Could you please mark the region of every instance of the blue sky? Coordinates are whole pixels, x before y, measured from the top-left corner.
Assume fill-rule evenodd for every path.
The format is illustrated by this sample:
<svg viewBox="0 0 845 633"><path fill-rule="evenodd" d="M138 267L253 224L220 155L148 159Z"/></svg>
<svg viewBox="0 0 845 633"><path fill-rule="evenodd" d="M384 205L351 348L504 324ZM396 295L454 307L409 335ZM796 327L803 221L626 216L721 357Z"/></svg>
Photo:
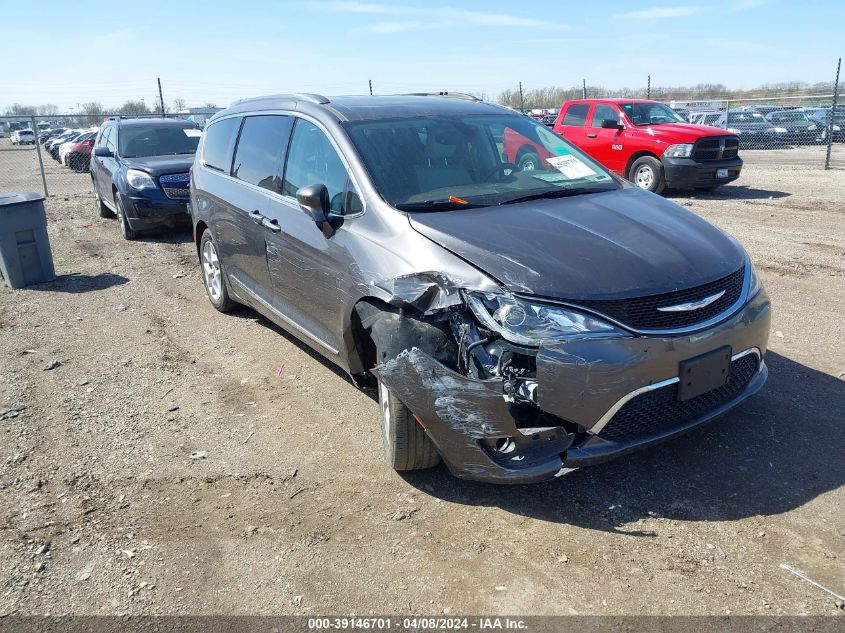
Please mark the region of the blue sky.
<svg viewBox="0 0 845 633"><path fill-rule="evenodd" d="M553 85L572 86L582 81L611 88L644 86L649 73L655 86L719 83L738 88L785 81L832 81L836 60L845 50L845 3L841 0L770 0L595 2L410 1L218 2L209 1L71 2L62 1L9 2L0 18L0 109L11 103L55 103L65 110L92 99L109 106L142 97L149 104L157 93L155 77L161 77L166 102L178 96L195 106L210 101L222 106L238 98L260 94L305 91L339 94L365 94L370 78L377 93L440 90L484 92L491 97L521 81L525 89Z"/></svg>

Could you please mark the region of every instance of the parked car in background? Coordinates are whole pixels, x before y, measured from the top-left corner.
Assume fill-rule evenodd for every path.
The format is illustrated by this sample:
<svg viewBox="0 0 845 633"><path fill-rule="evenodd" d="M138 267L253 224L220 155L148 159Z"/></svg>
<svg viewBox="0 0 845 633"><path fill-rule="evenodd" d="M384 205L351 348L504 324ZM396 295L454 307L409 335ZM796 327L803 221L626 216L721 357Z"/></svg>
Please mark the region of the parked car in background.
<svg viewBox="0 0 845 633"><path fill-rule="evenodd" d="M49 141L45 145L46 150L54 160L58 161L58 153L61 146L64 143L75 139L80 136L83 132L82 130L71 129Z"/></svg>
<svg viewBox="0 0 845 633"><path fill-rule="evenodd" d="M786 133L786 128L781 127L777 128L767 121L761 113L752 109L739 109L721 113L714 126L736 135L739 139L740 147L756 149L770 148L783 143L777 135Z"/></svg>
<svg viewBox="0 0 845 633"><path fill-rule="evenodd" d="M12 145L34 145L36 141L33 130L28 129L13 131L10 138Z"/></svg>
<svg viewBox="0 0 845 633"><path fill-rule="evenodd" d="M98 209L101 217L117 216L122 236L128 240L136 239L141 231L188 222L189 173L202 131L197 124L180 119L147 118L135 119L113 118L101 125L93 147L90 169Z"/></svg>
<svg viewBox="0 0 845 633"><path fill-rule="evenodd" d="M827 142L827 136L830 130L830 123L833 126L832 135L833 142L841 142L845 141L845 107L838 105L836 111L831 118L832 107L803 107L798 110L810 117L820 122L824 129L822 142Z"/></svg>
<svg viewBox="0 0 845 633"><path fill-rule="evenodd" d="M718 112L701 112L691 113L689 121L694 124L699 125L714 126L722 113Z"/></svg>
<svg viewBox="0 0 845 633"><path fill-rule="evenodd" d="M383 448L387 462L398 471L428 468L442 460L459 477L501 483L530 483L561 476L569 469L605 461L684 433L725 413L764 385L770 303L745 250L733 239L691 211L631 185L534 120L497 105L441 96L325 97L317 95L292 95L243 100L210 118L191 173L191 210L199 267L210 304L223 313L240 303L250 306L362 382L377 384ZM519 170L495 139L523 138L546 158L529 170Z"/></svg>
<svg viewBox="0 0 845 633"><path fill-rule="evenodd" d="M555 114L548 114L543 116L542 121L543 125L552 128L557 118Z"/></svg>
<svg viewBox="0 0 845 633"><path fill-rule="evenodd" d="M825 125L819 121L798 110L781 110L771 112L765 116L766 120L777 128L782 128L787 131L779 133L779 139L792 144L804 145L826 141L828 131Z"/></svg>
<svg viewBox="0 0 845 633"><path fill-rule="evenodd" d="M42 131L39 135L38 139L40 144L45 145L46 141L56 137L66 131L66 128L60 128L52 128Z"/></svg>
<svg viewBox="0 0 845 633"><path fill-rule="evenodd" d="M676 112L683 120L687 122L691 122L690 117L690 110L683 108L673 108L674 112Z"/></svg>
<svg viewBox="0 0 845 633"><path fill-rule="evenodd" d="M69 167L77 171L89 171L91 152L96 136L96 132L89 135L85 135L83 140L78 140L72 143L71 146L66 154L64 164Z"/></svg>
<svg viewBox="0 0 845 633"><path fill-rule="evenodd" d="M67 141L60 146L58 154L60 164L68 166L68 162L67 157L73 146L78 143L83 142L89 139L93 139L96 135L98 131L95 130L91 131L87 131L81 134L71 141Z"/></svg>
<svg viewBox="0 0 845 633"><path fill-rule="evenodd" d="M666 187L682 189L711 189L737 179L741 173L742 161L738 155L739 142L736 135L721 129L690 124L682 120L679 115L666 105L655 101L623 99L589 99L564 102L553 129L615 173L627 178L640 187L659 193ZM520 166L527 161L535 165L546 158L526 144L513 154L512 161Z"/></svg>

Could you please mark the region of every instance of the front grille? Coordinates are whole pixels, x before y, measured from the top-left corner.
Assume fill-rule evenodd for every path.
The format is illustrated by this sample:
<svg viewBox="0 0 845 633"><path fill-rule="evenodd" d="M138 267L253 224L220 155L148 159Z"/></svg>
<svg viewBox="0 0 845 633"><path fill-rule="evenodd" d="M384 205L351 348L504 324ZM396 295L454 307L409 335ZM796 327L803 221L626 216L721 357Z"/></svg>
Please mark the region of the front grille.
<svg viewBox="0 0 845 633"><path fill-rule="evenodd" d="M725 385L685 401L678 400L678 383L640 394L628 402L618 411L598 434L602 438L617 442L627 442L665 430L688 423L706 414L715 408L734 399L744 390L759 368L759 360L756 354L751 353L731 362L729 378Z"/></svg>
<svg viewBox="0 0 845 633"><path fill-rule="evenodd" d="M570 302L604 315L626 326L639 330L668 330L687 327L706 321L724 312L738 301L742 293L745 271L744 266L734 273L718 280L696 287L674 292L627 299L613 300L575 301ZM683 312L662 312L657 309L700 300L711 296L721 291L725 291L721 297L709 305L699 309Z"/></svg>
<svg viewBox="0 0 845 633"><path fill-rule="evenodd" d="M188 173L174 174L164 175L159 177L159 182L166 196L173 199L187 199L189 196L189 187L190 177Z"/></svg>
<svg viewBox="0 0 845 633"><path fill-rule="evenodd" d="M719 137L711 137L700 139L696 142L692 154L692 158L699 161L731 159L736 157L738 153L739 143L739 139L734 136L721 136Z"/></svg>

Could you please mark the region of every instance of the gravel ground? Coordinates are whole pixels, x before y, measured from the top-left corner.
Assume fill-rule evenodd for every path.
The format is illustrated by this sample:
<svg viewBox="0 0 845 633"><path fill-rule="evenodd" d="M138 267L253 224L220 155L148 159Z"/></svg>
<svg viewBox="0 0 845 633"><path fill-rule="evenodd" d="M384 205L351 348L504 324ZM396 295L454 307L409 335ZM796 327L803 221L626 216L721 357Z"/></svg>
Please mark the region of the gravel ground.
<svg viewBox="0 0 845 633"><path fill-rule="evenodd" d="M125 243L114 221L97 218L86 174L65 174L81 193L48 199L49 229L59 280L25 290L0 290L0 613L120 614L324 613L664 614L844 614L834 597L779 568L787 563L840 594L845 593L845 450L845 346L841 318L845 311L845 176L751 159L737 184L705 196L672 198L735 235L748 247L774 303L768 386L738 409L710 426L657 448L542 485L506 488L456 481L443 469L401 477L381 462L375 394L363 392L293 338L250 310L222 316L207 303L187 230Z"/></svg>

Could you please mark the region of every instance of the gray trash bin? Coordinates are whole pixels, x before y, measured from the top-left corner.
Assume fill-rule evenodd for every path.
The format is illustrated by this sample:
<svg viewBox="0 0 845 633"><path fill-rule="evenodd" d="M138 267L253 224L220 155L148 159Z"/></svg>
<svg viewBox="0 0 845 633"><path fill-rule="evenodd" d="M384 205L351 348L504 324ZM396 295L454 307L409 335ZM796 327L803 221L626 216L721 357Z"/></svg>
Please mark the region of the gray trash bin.
<svg viewBox="0 0 845 633"><path fill-rule="evenodd" d="M0 193L0 276L12 288L19 288L56 279L51 251L46 228L46 216L43 204L44 196L33 192L16 194Z"/></svg>

